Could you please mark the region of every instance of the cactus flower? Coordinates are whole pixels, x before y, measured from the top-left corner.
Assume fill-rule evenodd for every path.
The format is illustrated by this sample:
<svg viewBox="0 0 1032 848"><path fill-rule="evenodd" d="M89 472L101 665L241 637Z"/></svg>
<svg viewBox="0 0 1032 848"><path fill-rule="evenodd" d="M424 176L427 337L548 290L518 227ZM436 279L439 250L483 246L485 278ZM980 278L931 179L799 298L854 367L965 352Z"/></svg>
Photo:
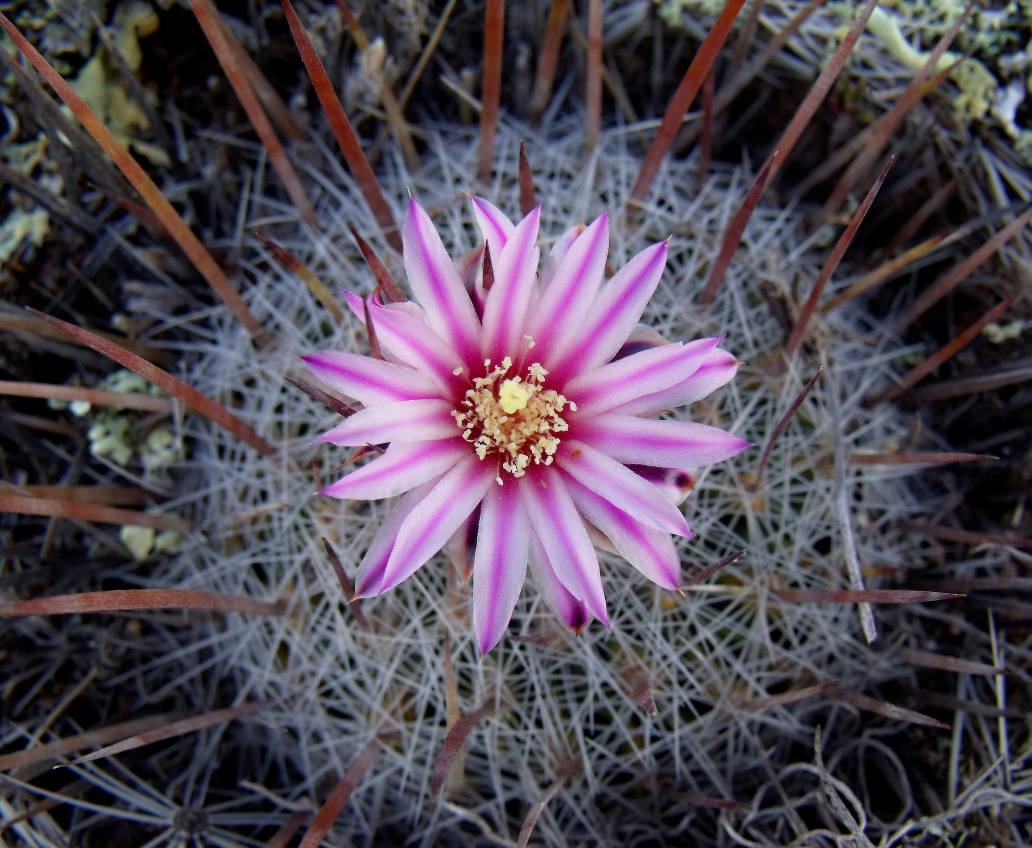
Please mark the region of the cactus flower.
<svg viewBox="0 0 1032 848"><path fill-rule="evenodd" d="M361 408L319 439L340 446L386 445L382 453L323 490L325 495L353 500L401 497L377 532L358 569L355 596L377 595L398 586L455 536L471 541L472 620L479 649L486 654L498 643L508 624L529 567L541 596L559 619L578 632L594 618L609 624L595 543L612 548L661 588L678 589L679 559L671 535L692 535L668 484L680 469L723 460L741 451L747 443L719 429L697 423L656 418L662 412L700 399L732 378L739 363L712 338L672 344L637 324L661 277L667 256L666 242L648 247L604 283L609 241L608 214L561 235L539 271L539 206L516 225L485 199L473 199L473 210L486 245L472 262L453 263L424 209L410 201L403 231L404 264L414 300L395 304L347 296L359 320L369 319L385 359L332 350L302 357L310 370L332 389L357 401Z"/></svg>

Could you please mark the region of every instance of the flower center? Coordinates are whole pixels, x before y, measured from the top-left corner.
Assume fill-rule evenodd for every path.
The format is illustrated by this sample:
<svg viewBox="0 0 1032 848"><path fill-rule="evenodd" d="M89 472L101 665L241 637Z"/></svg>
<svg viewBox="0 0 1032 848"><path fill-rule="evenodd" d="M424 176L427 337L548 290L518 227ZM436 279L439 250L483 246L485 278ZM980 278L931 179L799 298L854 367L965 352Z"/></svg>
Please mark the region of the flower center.
<svg viewBox="0 0 1032 848"><path fill-rule="evenodd" d="M465 440L471 443L481 460L497 455L501 468L516 478L522 477L531 464L550 465L560 443L559 434L570 429L562 416L564 409L576 411L576 404L554 390L543 388L547 371L538 363L531 364L524 375L509 376L513 366L511 357L507 357L494 367L490 360L485 360L485 376L473 379L473 387L466 392L459 409L451 412ZM496 481L501 485L503 481L500 475Z"/></svg>

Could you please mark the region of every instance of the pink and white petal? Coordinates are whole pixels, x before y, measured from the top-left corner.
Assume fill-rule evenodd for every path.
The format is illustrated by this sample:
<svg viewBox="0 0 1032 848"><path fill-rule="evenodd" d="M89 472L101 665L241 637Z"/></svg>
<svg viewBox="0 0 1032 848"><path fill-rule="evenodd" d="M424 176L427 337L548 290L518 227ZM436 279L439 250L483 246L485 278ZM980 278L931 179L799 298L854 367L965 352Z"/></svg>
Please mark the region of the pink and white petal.
<svg viewBox="0 0 1032 848"><path fill-rule="evenodd" d="M680 584L680 561L670 535L642 524L604 498L575 481L571 481L568 486L571 497L584 518L601 531L623 557L651 581L666 589L678 589Z"/></svg>
<svg viewBox="0 0 1032 848"><path fill-rule="evenodd" d="M644 249L622 267L602 289L595 300L582 327L570 335L568 343L557 343L553 365L553 375L562 382L568 373L585 373L611 361L635 327L657 286L665 267L668 251L666 241Z"/></svg>
<svg viewBox="0 0 1032 848"><path fill-rule="evenodd" d="M430 482L412 489L395 505L377 531L359 566L356 578L356 589L355 598L368 597L380 594L384 573L400 527L415 507L420 504L436 483Z"/></svg>
<svg viewBox="0 0 1032 848"><path fill-rule="evenodd" d="M387 360L412 366L418 370L427 370L418 359L414 361L397 355L384 341L381 336L397 336L397 330L390 332L391 327L400 324L404 327L417 330L410 335L418 337L431 336L437 347L446 353L446 357L456 363L452 370L461 363L461 359L444 341L439 339L428 326L425 311L417 304L411 301L397 303L381 304L370 296L366 299L352 293L344 291L345 300L363 327L366 323L365 306L367 302L381 349ZM386 324L388 329L381 334L381 327Z"/></svg>
<svg viewBox="0 0 1032 848"><path fill-rule="evenodd" d="M489 247L492 257L499 257L508 240L512 235L516 227L496 206L485 199L478 197L472 197L471 201L475 218L485 241Z"/></svg>
<svg viewBox="0 0 1032 848"><path fill-rule="evenodd" d="M465 455L469 454L469 446L459 439L450 438L428 442L393 442L387 448L385 453L322 490L321 494L342 499L376 500L395 496L403 493L418 485L440 477L451 468Z"/></svg>
<svg viewBox="0 0 1032 848"><path fill-rule="evenodd" d="M610 539L585 518L585 525L593 545L597 551L604 552L616 556L620 556L620 553L613 544ZM569 481L571 485L576 481Z"/></svg>
<svg viewBox="0 0 1032 848"><path fill-rule="evenodd" d="M545 368L550 368L550 352L555 347L557 339L573 330L593 303L602 281L609 248L609 220L606 212L578 236L560 262L550 283L543 289L539 303L528 317L526 334L531 336L536 344L535 357Z"/></svg>
<svg viewBox="0 0 1032 848"><path fill-rule="evenodd" d="M485 244L481 244L458 259L455 263L457 272L464 286L469 294L478 318L482 319L487 293L483 286L483 272Z"/></svg>
<svg viewBox="0 0 1032 848"><path fill-rule="evenodd" d="M479 506L464 520L445 544L442 549L446 557L462 576L464 592L472 576L480 516Z"/></svg>
<svg viewBox="0 0 1032 848"><path fill-rule="evenodd" d="M552 613L568 627L579 634L591 621L593 617L585 604L574 597L559 579L538 537L532 533L531 538L529 562L532 575L539 592Z"/></svg>
<svg viewBox="0 0 1032 848"><path fill-rule="evenodd" d="M630 470L658 488L673 504L678 505L684 502L691 493L696 483L696 470L692 468L674 468L652 467L641 465L629 465Z"/></svg>
<svg viewBox="0 0 1032 848"><path fill-rule="evenodd" d="M344 296L346 303L354 315L364 326L365 322L364 298L356 293L349 292L345 290L341 290Z"/></svg>
<svg viewBox="0 0 1032 848"><path fill-rule="evenodd" d="M403 363L430 376L444 393L460 398L469 383L468 374L465 379L453 373L458 369L467 367L465 361L429 327L421 311L415 312L390 306L370 305L370 313L378 340L383 348L395 356ZM479 354L473 361L479 361Z"/></svg>
<svg viewBox="0 0 1032 848"><path fill-rule="evenodd" d="M535 284L540 251L536 245L541 210L540 206L530 212L515 229L499 254L492 253L494 276L494 283L488 292L483 317L483 334L481 352L484 357L498 363L506 354L513 355L520 344L528 307Z"/></svg>
<svg viewBox="0 0 1032 848"><path fill-rule="evenodd" d="M562 472L643 524L664 532L685 536L691 535L683 515L659 489L620 463L585 443L572 439L564 439L555 456L556 465Z"/></svg>
<svg viewBox="0 0 1032 848"><path fill-rule="evenodd" d="M591 542L583 521L567 491L564 481L554 467L534 468L534 474L520 480L518 485L521 503L526 511L535 535L540 539L558 579L577 599L583 601L594 616L609 626L597 555Z"/></svg>
<svg viewBox="0 0 1032 848"><path fill-rule="evenodd" d="M642 351L577 376L564 385L562 393L577 404L577 410L582 415L597 414L637 399L643 395L657 394L683 382L698 370L721 339L711 338L692 341L685 345L677 343Z"/></svg>
<svg viewBox="0 0 1032 848"><path fill-rule="evenodd" d="M381 591L393 588L409 577L431 557L440 550L452 535L479 504L490 487L495 484L495 467L481 461L474 455L470 455L466 460L455 466L438 481L417 507L413 509L398 530L397 539L386 566Z"/></svg>
<svg viewBox="0 0 1032 848"><path fill-rule="evenodd" d="M733 456L748 447L749 443L721 429L692 422L646 419L635 416L607 413L577 422L576 437L620 463L668 467L688 467L718 462Z"/></svg>
<svg viewBox="0 0 1032 848"><path fill-rule="evenodd" d="M619 360L643 351L653 348L662 347L671 343L653 328L638 323L631 332L627 339L620 347L614 356L613 361Z"/></svg>
<svg viewBox="0 0 1032 848"><path fill-rule="evenodd" d="M341 291L344 296L347 305L355 316L364 326L365 322L365 311L364 302L368 299L370 304L393 311L401 311L420 316L425 320L425 313L421 307L412 301L395 302L382 304L370 295L365 298L359 295L342 289Z"/></svg>
<svg viewBox="0 0 1032 848"><path fill-rule="evenodd" d="M582 222L567 229L555 242L542 266L540 278L540 285L542 290L548 287L555 275L557 269L571 246L574 242L586 228Z"/></svg>
<svg viewBox="0 0 1032 848"><path fill-rule="evenodd" d="M409 283L416 300L425 310L429 326L467 361L474 361L479 353L480 324L469 294L428 215L415 201L411 199L402 232L404 262Z"/></svg>
<svg viewBox="0 0 1032 848"><path fill-rule="evenodd" d="M516 487L511 481L508 485L490 487L482 502L473 574L473 625L481 654L486 654L496 646L508 625L526 576L530 534L529 519L518 502Z"/></svg>
<svg viewBox="0 0 1032 848"><path fill-rule="evenodd" d="M423 399L380 404L357 412L316 440L343 446L373 445L394 442L424 442L453 437L457 439L461 435L452 413L453 407L451 403L438 399Z"/></svg>
<svg viewBox="0 0 1032 848"><path fill-rule="evenodd" d="M322 351L300 357L315 377L336 391L357 400L365 406L392 401L423 399L441 396L439 388L427 375L410 367L344 351Z"/></svg>
<svg viewBox="0 0 1032 848"><path fill-rule="evenodd" d="M691 376L674 386L662 391L645 395L612 408L612 412L649 417L666 410L671 410L694 402L706 396L727 383L734 377L739 363L733 355L718 349L710 352L705 361Z"/></svg>

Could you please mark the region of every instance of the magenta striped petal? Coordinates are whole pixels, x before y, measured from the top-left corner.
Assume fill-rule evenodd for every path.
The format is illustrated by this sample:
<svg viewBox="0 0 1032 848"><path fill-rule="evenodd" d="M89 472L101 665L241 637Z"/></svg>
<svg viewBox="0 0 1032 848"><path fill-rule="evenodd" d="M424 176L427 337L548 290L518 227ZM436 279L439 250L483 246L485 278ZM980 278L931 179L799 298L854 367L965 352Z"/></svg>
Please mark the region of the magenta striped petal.
<svg viewBox="0 0 1032 848"><path fill-rule="evenodd" d="M443 400L428 399L395 402L382 404L359 411L320 437L319 442L327 442L342 446L374 445L397 441L402 442L423 442L452 437L458 438L461 434L451 413L453 405Z"/></svg>
<svg viewBox="0 0 1032 848"><path fill-rule="evenodd" d="M517 487L512 480L502 486L492 485L483 499L473 571L473 626L481 653L486 654L498 643L507 627L526 576L530 534L529 520L517 500Z"/></svg>
<svg viewBox="0 0 1032 848"><path fill-rule="evenodd" d="M613 358L615 361L652 348L663 347L671 343L653 328L638 323L632 330L625 341L617 351Z"/></svg>
<svg viewBox="0 0 1032 848"><path fill-rule="evenodd" d="M439 551L480 502L490 487L496 485L493 465L482 462L474 454L442 477L411 512L398 529L396 541L386 566L380 591L386 591L396 586L409 577L433 555Z"/></svg>
<svg viewBox="0 0 1032 848"><path fill-rule="evenodd" d="M351 310L354 316L364 325L365 319L363 303L364 301L363 297L355 293L341 290L346 303Z"/></svg>
<svg viewBox="0 0 1032 848"><path fill-rule="evenodd" d="M462 576L464 591L468 586L472 576L480 516L480 508L475 508L471 513L459 526L446 543L442 549L448 560Z"/></svg>
<svg viewBox="0 0 1032 848"><path fill-rule="evenodd" d="M521 341L527 309L534 288L540 251L536 244L541 210L540 206L530 212L516 228L500 254L493 254L494 284L488 292L483 319L482 355L497 363L508 354L514 357Z"/></svg>
<svg viewBox="0 0 1032 848"><path fill-rule="evenodd" d="M362 499L373 500L391 497L401 494L416 486L441 476L463 457L469 455L469 446L458 439L446 439L430 442L392 442L383 454L322 490L321 494L342 499Z"/></svg>
<svg viewBox="0 0 1032 848"><path fill-rule="evenodd" d="M411 300L383 304L371 295L365 298L359 295L345 290L341 290L346 303L354 315L364 327L365 323L365 304L367 300L371 307L386 309L390 312L400 312L419 317L425 324L426 318L423 308Z"/></svg>
<svg viewBox="0 0 1032 848"><path fill-rule="evenodd" d="M688 525L677 507L656 487L623 465L585 443L566 438L562 443L556 455L556 462L561 471L642 523L661 531L686 536L690 535Z"/></svg>
<svg viewBox="0 0 1032 848"><path fill-rule="evenodd" d="M684 381L696 372L720 339L713 338L693 341L686 345L670 344L645 350L603 366L593 371L573 378L563 388L563 394L572 401L576 402L579 415L590 415L609 410L645 395L660 393Z"/></svg>
<svg viewBox="0 0 1032 848"><path fill-rule="evenodd" d="M355 399L366 406L384 402L438 397L440 393L434 382L423 373L406 366L374 359L370 357L342 351L323 351L301 357L302 361L317 378L339 393Z"/></svg>
<svg viewBox="0 0 1032 848"><path fill-rule="evenodd" d="M638 417L608 413L577 422L577 435L579 439L621 463L669 467L690 467L717 462L734 456L750 444L718 428L691 422L644 419Z"/></svg>
<svg viewBox="0 0 1032 848"><path fill-rule="evenodd" d="M417 301L425 310L430 327L467 361L474 361L479 353L480 324L469 295L457 271L429 217L413 199L409 205L402 233L404 262L410 286Z"/></svg>
<svg viewBox="0 0 1032 848"><path fill-rule="evenodd" d="M619 552L610 540L589 521L585 518L585 525L593 545L597 551L607 553L616 556L620 556ZM568 479L568 485L574 485L575 481Z"/></svg>
<svg viewBox="0 0 1032 848"><path fill-rule="evenodd" d="M586 228L582 222L569 228L556 240L542 265L540 279L541 290L548 287L555 275L556 271L569 249L575 241Z"/></svg>
<svg viewBox="0 0 1032 848"><path fill-rule="evenodd" d="M658 488L666 498L676 505L683 503L693 490L696 483L695 470L690 468L675 468L653 467L641 465L629 465L630 470Z"/></svg>
<svg viewBox="0 0 1032 848"><path fill-rule="evenodd" d="M530 543L530 552L529 563L535 584L546 604L555 616L569 628L579 633L591 622L592 616L586 605L573 596L560 581L538 537L532 533Z"/></svg>
<svg viewBox="0 0 1032 848"><path fill-rule="evenodd" d="M428 483L410 490L392 509L375 535L359 566L355 581L356 585L355 599L374 596L380 594L384 573L400 527L415 507L419 505L433 487L434 483Z"/></svg>
<svg viewBox="0 0 1032 848"><path fill-rule="evenodd" d="M731 380L737 371L738 363L734 356L722 350L718 349L709 352L701 366L691 376L679 383L665 390L645 395L615 407L611 411L623 414L651 417L664 410L669 410L692 403L708 395Z"/></svg>
<svg viewBox="0 0 1032 848"><path fill-rule="evenodd" d="M356 294L342 290L346 304L361 324L365 327L365 304L367 299L371 309L376 305L372 297L365 299ZM420 307L409 301L399 304L393 304L389 307L392 311L396 309L405 309L412 313L417 314L425 325L425 317ZM398 363L402 361L381 343L381 351L385 359L391 362Z"/></svg>
<svg viewBox="0 0 1032 848"><path fill-rule="evenodd" d="M609 246L609 220L607 212L596 220L576 239L560 262L551 281L543 290L540 303L536 305L527 323L530 335L536 343L536 359L548 369L550 365L549 354L557 338L574 330L590 307L602 282Z"/></svg>
<svg viewBox="0 0 1032 848"><path fill-rule="evenodd" d="M441 339L430 328L420 312L402 308L407 304L386 306L371 304L369 310L380 345L402 362L430 376L445 394L460 396L468 385L468 379L454 374L457 369L466 367L464 361ZM408 305L418 310L414 303Z"/></svg>
<svg viewBox="0 0 1032 848"><path fill-rule="evenodd" d="M536 469L533 478L521 480L519 487L520 501L526 510L535 535L539 538L558 579L577 599L583 601L594 616L609 626L597 555L581 518L574 505L558 472L552 467Z"/></svg>
<svg viewBox="0 0 1032 848"><path fill-rule="evenodd" d="M454 262L457 272L471 298L476 315L482 320L484 306L486 299L486 291L483 286L483 272L485 245L482 244L460 257Z"/></svg>
<svg viewBox="0 0 1032 848"><path fill-rule="evenodd" d="M568 344L558 340L552 367L554 377L561 382L565 380L574 366L579 373L586 373L612 360L639 320L663 273L668 253L667 243L663 242L647 248L631 259L600 291L583 325L570 335Z"/></svg>
<svg viewBox="0 0 1032 848"><path fill-rule="evenodd" d="M485 241L488 245L493 259L497 260L516 227L496 206L485 199L474 196L471 200L475 218Z"/></svg>
<svg viewBox="0 0 1032 848"><path fill-rule="evenodd" d="M608 538L617 551L645 576L653 582L666 589L678 589L680 584L680 563L675 547L669 534L644 525L625 512L617 508L608 500L575 481L569 481L568 490L578 509L585 518Z"/></svg>

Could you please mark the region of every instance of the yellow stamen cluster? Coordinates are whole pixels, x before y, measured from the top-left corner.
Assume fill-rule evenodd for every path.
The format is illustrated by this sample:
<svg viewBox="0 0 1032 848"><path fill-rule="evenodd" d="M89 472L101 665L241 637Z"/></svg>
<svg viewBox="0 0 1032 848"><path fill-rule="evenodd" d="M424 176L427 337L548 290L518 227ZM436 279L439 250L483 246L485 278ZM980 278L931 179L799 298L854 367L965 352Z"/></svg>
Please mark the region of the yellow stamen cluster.
<svg viewBox="0 0 1032 848"><path fill-rule="evenodd" d="M473 379L473 387L466 392L460 409L452 412L465 440L471 443L481 460L497 454L502 469L516 478L523 477L530 464L550 465L560 443L559 434L570 429L562 416L564 409L576 410L576 405L554 390L543 388L547 372L538 362L528 366L525 376L508 376L513 367L511 358L507 357L494 367L489 359L484 361L486 376ZM500 475L496 481L501 485L503 481Z"/></svg>

